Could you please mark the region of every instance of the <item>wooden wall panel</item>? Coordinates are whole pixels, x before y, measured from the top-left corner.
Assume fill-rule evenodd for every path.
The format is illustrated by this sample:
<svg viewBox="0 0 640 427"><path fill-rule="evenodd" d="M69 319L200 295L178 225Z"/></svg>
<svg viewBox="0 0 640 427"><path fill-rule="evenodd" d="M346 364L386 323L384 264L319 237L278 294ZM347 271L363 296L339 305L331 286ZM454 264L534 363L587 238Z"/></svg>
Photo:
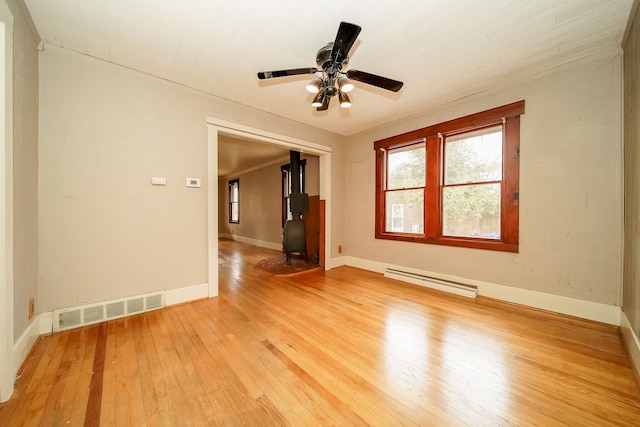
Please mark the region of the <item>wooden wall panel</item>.
<svg viewBox="0 0 640 427"><path fill-rule="evenodd" d="M319 196L309 196L309 211L303 213L303 218L305 222L305 228L307 252L307 261L311 261L314 255L320 251L320 221L319 200Z"/></svg>

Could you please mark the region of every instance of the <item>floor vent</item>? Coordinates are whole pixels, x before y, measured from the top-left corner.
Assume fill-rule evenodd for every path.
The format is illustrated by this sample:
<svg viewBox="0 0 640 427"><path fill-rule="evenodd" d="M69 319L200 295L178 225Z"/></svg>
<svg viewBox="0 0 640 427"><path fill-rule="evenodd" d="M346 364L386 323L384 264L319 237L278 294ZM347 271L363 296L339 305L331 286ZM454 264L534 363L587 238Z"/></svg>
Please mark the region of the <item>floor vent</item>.
<svg viewBox="0 0 640 427"><path fill-rule="evenodd" d="M477 287L475 286L447 280L437 278L426 275L419 274L395 269L387 268L385 271L384 276L390 278L426 287L475 299L477 296Z"/></svg>
<svg viewBox="0 0 640 427"><path fill-rule="evenodd" d="M97 303L76 307L61 309L53 311L53 332L57 332L97 323L108 320L115 319L162 308L165 306L165 292L160 292Z"/></svg>
<svg viewBox="0 0 640 427"><path fill-rule="evenodd" d="M64 312L59 313L58 322L60 327L65 329L78 326L82 324L81 317L81 310L72 310Z"/></svg>
<svg viewBox="0 0 640 427"><path fill-rule="evenodd" d="M106 304L106 315L107 319L111 319L123 316L125 315L125 301L116 301L118 302L110 303Z"/></svg>

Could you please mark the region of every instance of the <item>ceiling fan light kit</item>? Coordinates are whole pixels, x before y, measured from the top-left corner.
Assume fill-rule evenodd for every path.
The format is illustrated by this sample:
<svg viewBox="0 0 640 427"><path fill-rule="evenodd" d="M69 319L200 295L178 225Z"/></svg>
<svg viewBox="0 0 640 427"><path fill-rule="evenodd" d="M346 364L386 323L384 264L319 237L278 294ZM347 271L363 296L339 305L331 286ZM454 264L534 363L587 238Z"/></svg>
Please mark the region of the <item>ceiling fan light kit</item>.
<svg viewBox="0 0 640 427"><path fill-rule="evenodd" d="M340 106L344 108L347 108L351 107L351 102L349 96L344 92L339 92L339 96Z"/></svg>
<svg viewBox="0 0 640 427"><path fill-rule="evenodd" d="M341 93L342 92L347 93L352 91L354 87L353 83L350 81L345 77L339 77L337 81L338 87Z"/></svg>
<svg viewBox="0 0 640 427"><path fill-rule="evenodd" d="M319 78L316 78L308 84L307 84L306 88L308 92L313 93L318 93L322 87L323 85L323 80Z"/></svg>
<svg viewBox="0 0 640 427"><path fill-rule="evenodd" d="M349 79L378 87L387 90L398 92L403 86L402 82L365 72L356 70L342 71L349 61L349 53L361 30L360 26L341 21L335 42L329 42L317 52L316 61L319 68L303 68L258 72L258 78L263 79L283 77L304 74L315 74L319 72L323 74L306 85L307 91L315 94L311 105L319 111L328 110L331 97L338 95L341 107L348 108L352 105L347 93L353 90L354 86Z"/></svg>
<svg viewBox="0 0 640 427"><path fill-rule="evenodd" d="M315 107L321 107L323 103L325 96L323 92L318 92L315 96L312 102L312 106Z"/></svg>

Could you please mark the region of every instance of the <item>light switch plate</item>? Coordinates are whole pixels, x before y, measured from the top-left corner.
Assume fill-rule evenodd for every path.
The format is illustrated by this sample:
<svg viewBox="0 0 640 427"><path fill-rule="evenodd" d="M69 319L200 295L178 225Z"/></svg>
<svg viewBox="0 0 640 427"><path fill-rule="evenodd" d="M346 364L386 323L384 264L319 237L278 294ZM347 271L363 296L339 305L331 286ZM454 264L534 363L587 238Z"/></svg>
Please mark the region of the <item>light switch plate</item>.
<svg viewBox="0 0 640 427"><path fill-rule="evenodd" d="M151 180L152 185L166 185L166 178L164 177L152 177Z"/></svg>

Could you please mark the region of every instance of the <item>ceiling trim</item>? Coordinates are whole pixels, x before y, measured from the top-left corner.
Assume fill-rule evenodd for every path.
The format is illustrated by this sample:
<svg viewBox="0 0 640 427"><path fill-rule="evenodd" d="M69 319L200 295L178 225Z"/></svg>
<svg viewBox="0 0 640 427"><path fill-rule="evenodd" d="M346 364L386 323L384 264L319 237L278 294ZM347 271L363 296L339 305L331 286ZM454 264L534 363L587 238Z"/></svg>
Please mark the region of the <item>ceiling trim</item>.
<svg viewBox="0 0 640 427"><path fill-rule="evenodd" d="M6 3L11 7L10 3L15 3L20 13L23 17L36 42L39 47L42 42L42 39L36 27L30 12L23 0L14 0L12 1L10 0Z"/></svg>
<svg viewBox="0 0 640 427"><path fill-rule="evenodd" d="M634 0L627 23L624 34L621 43L622 50L623 49L629 36L632 27L635 20L638 8L640 4L640 0Z"/></svg>

